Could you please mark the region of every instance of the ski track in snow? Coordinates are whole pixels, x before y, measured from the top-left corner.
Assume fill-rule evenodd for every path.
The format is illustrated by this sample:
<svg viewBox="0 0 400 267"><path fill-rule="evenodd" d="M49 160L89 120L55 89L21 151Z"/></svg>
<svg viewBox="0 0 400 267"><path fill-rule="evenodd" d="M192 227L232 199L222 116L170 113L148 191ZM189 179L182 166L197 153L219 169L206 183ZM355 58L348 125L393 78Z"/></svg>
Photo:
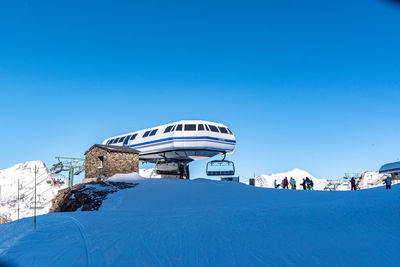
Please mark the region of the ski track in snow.
<svg viewBox="0 0 400 267"><path fill-rule="evenodd" d="M392 266L398 266L400 243L398 224L400 220L400 186L395 186L390 192L381 188L352 192L329 192L278 190L252 187L241 184L201 180L185 181L166 179L138 180L139 186L113 193L104 201L100 211L50 214L38 217L38 230L33 231L32 218L0 226L0 257L11 260L20 266L185 266Z"/></svg>

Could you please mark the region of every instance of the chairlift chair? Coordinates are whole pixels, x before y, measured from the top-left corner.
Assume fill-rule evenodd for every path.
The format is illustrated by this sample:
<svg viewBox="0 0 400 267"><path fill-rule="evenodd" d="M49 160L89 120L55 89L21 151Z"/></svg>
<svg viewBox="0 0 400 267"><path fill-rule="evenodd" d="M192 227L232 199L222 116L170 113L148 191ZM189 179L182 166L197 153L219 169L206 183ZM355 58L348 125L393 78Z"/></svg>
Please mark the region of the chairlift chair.
<svg viewBox="0 0 400 267"><path fill-rule="evenodd" d="M225 160L226 155L224 153L224 158L221 160L214 160L207 163L206 172L207 176L231 176L235 175L235 167L233 162L231 161Z"/></svg>

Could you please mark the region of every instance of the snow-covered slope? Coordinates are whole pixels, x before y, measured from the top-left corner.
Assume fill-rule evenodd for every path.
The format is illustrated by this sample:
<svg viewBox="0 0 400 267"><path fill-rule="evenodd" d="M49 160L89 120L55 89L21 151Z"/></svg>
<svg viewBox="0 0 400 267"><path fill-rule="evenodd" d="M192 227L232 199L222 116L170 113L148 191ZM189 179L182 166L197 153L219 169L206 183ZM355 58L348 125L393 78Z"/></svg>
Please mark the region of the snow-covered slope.
<svg viewBox="0 0 400 267"><path fill-rule="evenodd" d="M400 261L400 234L398 230L400 203L400 186L395 186L391 191L378 188L365 190L340 192L278 190L248 186L240 183L223 182L200 179L191 181L171 179L141 179L137 177L119 176L114 179L133 180L138 186L114 193L105 201L99 211L50 214L38 217L38 229L33 231L32 218L0 225L0 258L20 266L397 266Z"/></svg>
<svg viewBox="0 0 400 267"><path fill-rule="evenodd" d="M50 177L49 171L43 161L32 161L14 165L10 168L4 170L0 170L0 185L1 189L0 198L0 214L12 220L17 220L17 202L18 180L19 178L20 188L19 214L20 218L33 216L34 212L33 208L34 204L34 173L35 165L37 168L37 214L43 214L47 213L51 206L51 201L57 194L59 190L65 188L65 184L59 187L50 184L46 182Z"/></svg>
<svg viewBox="0 0 400 267"><path fill-rule="evenodd" d="M274 180L276 180L277 184L281 184L282 180L287 177L289 181L291 177L296 180L297 189L303 189L300 185L306 177L311 178L314 183L314 190L325 190L335 183L337 185L336 190L350 190L348 184L340 181L333 181L325 179L319 179L313 176L306 171L295 168L291 171L284 173L279 173L268 175L262 175L256 176L256 186L270 188L274 188Z"/></svg>
<svg viewBox="0 0 400 267"><path fill-rule="evenodd" d="M384 185L384 180L386 179L387 175L385 174L380 174L377 172L364 172L358 182L358 187L361 189L371 188ZM396 184L397 181L393 181L393 184Z"/></svg>

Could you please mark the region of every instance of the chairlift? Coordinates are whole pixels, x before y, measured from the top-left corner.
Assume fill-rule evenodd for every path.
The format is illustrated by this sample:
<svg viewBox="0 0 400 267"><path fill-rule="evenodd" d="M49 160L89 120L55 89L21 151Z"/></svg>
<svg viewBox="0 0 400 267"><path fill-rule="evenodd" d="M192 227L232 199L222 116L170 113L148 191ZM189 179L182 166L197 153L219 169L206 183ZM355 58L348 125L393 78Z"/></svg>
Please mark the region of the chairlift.
<svg viewBox="0 0 400 267"><path fill-rule="evenodd" d="M225 160L226 154L224 154L224 158L221 160L214 160L207 163L206 172L207 176L231 176L235 175L235 167L233 162L231 161Z"/></svg>
<svg viewBox="0 0 400 267"><path fill-rule="evenodd" d="M84 173L84 167L83 166L79 166L79 168L78 166L76 171L75 169L74 175L78 175L82 173L83 171Z"/></svg>

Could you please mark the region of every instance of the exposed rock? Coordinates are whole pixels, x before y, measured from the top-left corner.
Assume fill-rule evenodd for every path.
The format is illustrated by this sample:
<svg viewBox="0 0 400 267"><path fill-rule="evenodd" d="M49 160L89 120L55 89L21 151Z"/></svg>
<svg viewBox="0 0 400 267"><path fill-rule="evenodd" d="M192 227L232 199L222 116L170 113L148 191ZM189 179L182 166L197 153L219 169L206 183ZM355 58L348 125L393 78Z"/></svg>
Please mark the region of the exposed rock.
<svg viewBox="0 0 400 267"><path fill-rule="evenodd" d="M11 222L11 219L9 218L5 215L0 214L0 224L2 224L6 223Z"/></svg>
<svg viewBox="0 0 400 267"><path fill-rule="evenodd" d="M137 184L130 183L116 182L101 181L99 182L94 182L83 184L78 184L60 191L58 195L53 200L52 206L50 209L49 213L62 212L66 212L77 211L79 208L83 211L92 211L97 210L102 206L102 201L106 199L108 194L111 194L123 189L135 187Z"/></svg>

